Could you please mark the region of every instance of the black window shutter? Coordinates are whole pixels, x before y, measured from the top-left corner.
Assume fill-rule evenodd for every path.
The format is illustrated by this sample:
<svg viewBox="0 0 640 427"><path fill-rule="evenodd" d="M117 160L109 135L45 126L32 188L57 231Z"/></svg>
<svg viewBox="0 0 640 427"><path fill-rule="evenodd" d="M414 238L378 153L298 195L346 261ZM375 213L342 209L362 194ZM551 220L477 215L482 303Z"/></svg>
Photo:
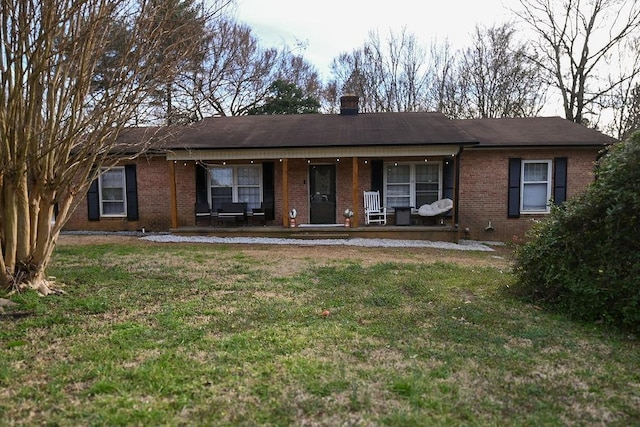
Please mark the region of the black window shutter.
<svg viewBox="0 0 640 427"><path fill-rule="evenodd" d="M136 169L136 165L125 165L126 194L127 210L127 219L130 220L135 221L139 219L138 210L137 186Z"/></svg>
<svg viewBox="0 0 640 427"><path fill-rule="evenodd" d="M88 218L89 221L98 221L100 218L99 194L98 183L98 179L95 179L91 184L88 191L87 196Z"/></svg>
<svg viewBox="0 0 640 427"><path fill-rule="evenodd" d="M266 220L275 220L275 182L274 173L275 167L274 162L264 162L262 165L263 202L266 208L265 215Z"/></svg>
<svg viewBox="0 0 640 427"><path fill-rule="evenodd" d="M509 161L508 194L508 218L520 218L520 187L521 165L521 159L517 158L510 158Z"/></svg>
<svg viewBox="0 0 640 427"><path fill-rule="evenodd" d="M207 170L203 165L197 164L195 169L196 197L196 203L209 203L208 199L207 180Z"/></svg>
<svg viewBox="0 0 640 427"><path fill-rule="evenodd" d="M554 159L554 191L553 198L554 204L559 205L566 201L567 193L566 194L567 186L567 157L559 157Z"/></svg>
<svg viewBox="0 0 640 427"><path fill-rule="evenodd" d="M380 192L381 201L384 200L384 164L382 160L371 160L371 190Z"/></svg>

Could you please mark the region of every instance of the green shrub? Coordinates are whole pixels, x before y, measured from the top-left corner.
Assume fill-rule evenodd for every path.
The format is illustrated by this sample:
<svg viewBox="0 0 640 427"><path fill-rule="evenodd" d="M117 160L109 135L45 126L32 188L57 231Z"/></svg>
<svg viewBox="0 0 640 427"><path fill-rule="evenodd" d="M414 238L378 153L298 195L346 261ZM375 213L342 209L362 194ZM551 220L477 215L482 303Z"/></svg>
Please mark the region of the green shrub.
<svg viewBox="0 0 640 427"><path fill-rule="evenodd" d="M512 289L520 296L529 301L567 314L573 318L590 321L599 320L627 329L640 331L640 133L636 133L628 140L611 146L595 166L596 179L583 194L566 202L561 206L554 206L548 218L533 227L529 234L530 240L517 250L515 268L516 282Z"/></svg>

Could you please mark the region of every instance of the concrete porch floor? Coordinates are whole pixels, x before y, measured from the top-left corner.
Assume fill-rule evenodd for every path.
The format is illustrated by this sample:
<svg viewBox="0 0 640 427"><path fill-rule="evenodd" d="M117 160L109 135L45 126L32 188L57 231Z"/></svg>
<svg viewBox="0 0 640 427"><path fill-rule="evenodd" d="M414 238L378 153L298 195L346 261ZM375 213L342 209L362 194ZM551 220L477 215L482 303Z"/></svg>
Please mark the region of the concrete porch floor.
<svg viewBox="0 0 640 427"><path fill-rule="evenodd" d="M307 239L324 239L375 238L440 241L458 243L459 237L457 228L447 225L441 225L425 226L421 225L401 226L390 225L382 226L373 226L361 225L356 228L348 228L341 225L317 226L306 224L293 228L271 225L264 226L260 225L228 226L193 226L170 229L171 233L178 235L201 235L223 237L261 237Z"/></svg>

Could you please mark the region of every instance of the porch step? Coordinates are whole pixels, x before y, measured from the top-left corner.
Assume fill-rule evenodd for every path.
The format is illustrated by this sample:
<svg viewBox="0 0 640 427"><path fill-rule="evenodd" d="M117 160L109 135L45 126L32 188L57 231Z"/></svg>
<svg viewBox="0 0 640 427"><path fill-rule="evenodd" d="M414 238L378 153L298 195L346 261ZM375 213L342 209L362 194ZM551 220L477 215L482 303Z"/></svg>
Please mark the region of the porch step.
<svg viewBox="0 0 640 427"><path fill-rule="evenodd" d="M295 233L291 233L291 238L304 239L349 239L350 235L347 233L302 233L299 232Z"/></svg>

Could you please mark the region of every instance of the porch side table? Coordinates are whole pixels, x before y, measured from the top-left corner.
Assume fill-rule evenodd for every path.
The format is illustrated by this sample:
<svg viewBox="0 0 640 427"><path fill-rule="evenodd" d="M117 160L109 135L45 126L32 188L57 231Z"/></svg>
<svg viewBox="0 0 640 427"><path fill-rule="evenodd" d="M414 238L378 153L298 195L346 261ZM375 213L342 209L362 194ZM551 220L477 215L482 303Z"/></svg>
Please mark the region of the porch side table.
<svg viewBox="0 0 640 427"><path fill-rule="evenodd" d="M411 225L411 213L412 207L403 206L401 207L394 207L395 215L395 226L406 226Z"/></svg>

